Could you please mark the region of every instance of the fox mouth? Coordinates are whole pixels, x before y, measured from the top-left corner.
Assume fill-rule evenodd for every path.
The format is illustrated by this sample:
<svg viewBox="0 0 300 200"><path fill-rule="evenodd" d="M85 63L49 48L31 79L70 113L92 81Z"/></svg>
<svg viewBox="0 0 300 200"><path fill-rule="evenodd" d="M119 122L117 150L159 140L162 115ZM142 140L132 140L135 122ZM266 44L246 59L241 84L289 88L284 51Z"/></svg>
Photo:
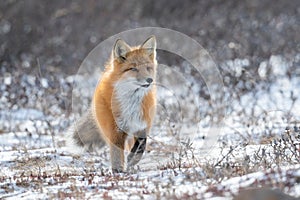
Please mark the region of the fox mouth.
<svg viewBox="0 0 300 200"><path fill-rule="evenodd" d="M143 90L144 91L145 89L145 91L149 88L151 84L150 83L148 84L136 84L139 86L135 89L134 93L135 92Z"/></svg>
<svg viewBox="0 0 300 200"><path fill-rule="evenodd" d="M149 84L145 84L141 85L141 87L147 88L151 85Z"/></svg>
<svg viewBox="0 0 300 200"><path fill-rule="evenodd" d="M150 87L151 83L136 83L136 85L140 88L146 88Z"/></svg>

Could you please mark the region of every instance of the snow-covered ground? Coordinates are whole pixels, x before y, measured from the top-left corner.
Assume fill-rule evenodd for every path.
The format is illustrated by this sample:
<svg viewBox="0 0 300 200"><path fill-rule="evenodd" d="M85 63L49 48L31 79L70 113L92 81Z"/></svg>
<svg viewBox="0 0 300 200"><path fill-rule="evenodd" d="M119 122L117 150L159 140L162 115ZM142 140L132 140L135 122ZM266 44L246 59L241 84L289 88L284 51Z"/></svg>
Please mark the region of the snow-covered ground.
<svg viewBox="0 0 300 200"><path fill-rule="evenodd" d="M38 78L28 75L18 75L19 81L7 73L1 80L0 131L0 199L46 199L71 197L81 199L180 199L184 198L203 199L231 199L243 189L263 187L276 188L294 197L300 197L300 73L299 69L300 55L290 60L286 60L280 55L270 57L259 65L257 78L250 69L251 65L247 59L238 59L225 62L221 65L225 94L220 100L226 109L222 127L215 127L213 114L217 113L212 109L209 97L204 97L208 90L204 84L197 83L194 78L188 79L176 75L177 71L168 73L174 73L173 79L158 86L159 109L156 121L148 140L147 151L133 173L113 175L110 170L107 147L97 153L85 153L80 156L74 156L66 146L64 135L68 126L73 123L77 116L66 111L70 101L68 93L74 80L82 77L58 77L56 81L45 78ZM83 98L75 100L81 92L75 88L73 95L73 105L83 103L86 108L89 101ZM27 90L14 91L10 88L18 82ZM226 74L236 78L236 83L227 77ZM91 84L98 83L94 80L89 80Z"/></svg>

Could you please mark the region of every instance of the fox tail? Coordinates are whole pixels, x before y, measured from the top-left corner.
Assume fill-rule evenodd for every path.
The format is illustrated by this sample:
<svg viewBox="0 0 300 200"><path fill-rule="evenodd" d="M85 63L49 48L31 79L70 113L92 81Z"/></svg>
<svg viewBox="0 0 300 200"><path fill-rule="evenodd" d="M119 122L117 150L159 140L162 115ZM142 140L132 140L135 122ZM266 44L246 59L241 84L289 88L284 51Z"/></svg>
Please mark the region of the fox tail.
<svg viewBox="0 0 300 200"><path fill-rule="evenodd" d="M71 126L68 132L67 146L69 147L73 146L74 147L82 147L83 150L92 151L96 149L96 148L100 148L104 146L105 142L101 136L100 130L99 129L96 123L91 109L89 109L82 117Z"/></svg>

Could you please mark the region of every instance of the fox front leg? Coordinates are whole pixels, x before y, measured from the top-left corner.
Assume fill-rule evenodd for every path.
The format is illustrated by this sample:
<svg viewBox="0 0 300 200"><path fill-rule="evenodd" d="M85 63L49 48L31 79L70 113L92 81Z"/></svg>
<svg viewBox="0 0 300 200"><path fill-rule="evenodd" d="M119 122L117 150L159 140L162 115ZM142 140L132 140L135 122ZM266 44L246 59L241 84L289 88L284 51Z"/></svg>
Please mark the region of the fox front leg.
<svg viewBox="0 0 300 200"><path fill-rule="evenodd" d="M126 134L117 132L110 138L110 151L112 170L114 172L119 173L124 171L124 147L126 136Z"/></svg>
<svg viewBox="0 0 300 200"><path fill-rule="evenodd" d="M133 166L138 163L141 159L144 151L145 151L146 145L146 137L139 137L135 139L135 142L133 147L127 158L127 164L128 168Z"/></svg>

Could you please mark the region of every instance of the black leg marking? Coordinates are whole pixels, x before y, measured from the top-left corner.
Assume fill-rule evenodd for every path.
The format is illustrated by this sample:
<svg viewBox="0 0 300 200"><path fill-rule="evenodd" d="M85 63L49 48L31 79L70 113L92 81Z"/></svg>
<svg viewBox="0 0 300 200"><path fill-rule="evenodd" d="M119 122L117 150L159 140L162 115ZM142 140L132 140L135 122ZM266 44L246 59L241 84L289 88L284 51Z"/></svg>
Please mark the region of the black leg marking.
<svg viewBox="0 0 300 200"><path fill-rule="evenodd" d="M130 167L138 163L140 160L146 147L146 138L137 138L135 143L130 153L127 158L127 163L128 167Z"/></svg>

